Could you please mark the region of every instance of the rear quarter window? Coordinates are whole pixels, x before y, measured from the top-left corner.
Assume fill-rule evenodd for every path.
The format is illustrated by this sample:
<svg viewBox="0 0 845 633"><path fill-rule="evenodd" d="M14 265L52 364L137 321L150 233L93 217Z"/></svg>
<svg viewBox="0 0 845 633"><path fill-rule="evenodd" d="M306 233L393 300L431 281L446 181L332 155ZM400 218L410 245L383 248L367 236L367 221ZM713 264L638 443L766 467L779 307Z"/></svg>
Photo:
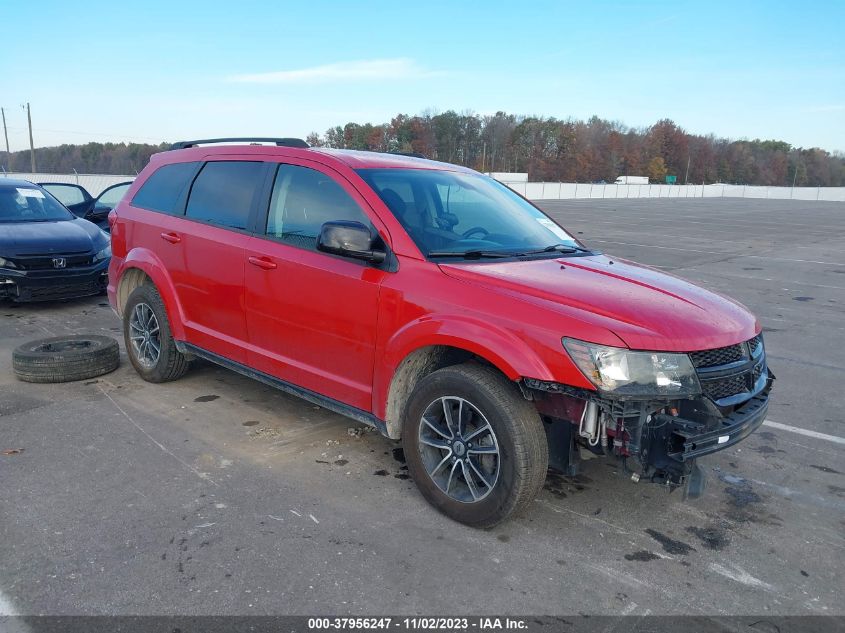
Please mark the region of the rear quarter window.
<svg viewBox="0 0 845 633"><path fill-rule="evenodd" d="M191 181L199 166L198 162L167 164L156 170L143 184L136 193L132 201L133 206L173 215L181 214L182 209L178 207L184 193Z"/></svg>
<svg viewBox="0 0 845 633"><path fill-rule="evenodd" d="M250 214L255 200L260 191L267 167L261 162L231 161L215 161L206 163L194 182L189 197L185 213L186 217L230 228L245 230L248 226Z"/></svg>

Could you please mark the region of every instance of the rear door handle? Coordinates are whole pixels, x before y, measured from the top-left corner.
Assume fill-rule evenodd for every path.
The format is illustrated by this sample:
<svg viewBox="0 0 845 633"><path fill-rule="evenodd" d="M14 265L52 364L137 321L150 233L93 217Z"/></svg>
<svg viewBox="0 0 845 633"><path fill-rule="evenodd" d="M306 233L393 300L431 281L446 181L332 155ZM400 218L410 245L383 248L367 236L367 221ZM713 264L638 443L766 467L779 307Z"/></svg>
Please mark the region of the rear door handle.
<svg viewBox="0 0 845 633"><path fill-rule="evenodd" d="M177 244L181 242L181 237L174 233L163 232L160 235L162 239L173 244Z"/></svg>
<svg viewBox="0 0 845 633"><path fill-rule="evenodd" d="M248 259L249 263L265 270L272 270L277 268L277 264L268 258L251 256Z"/></svg>

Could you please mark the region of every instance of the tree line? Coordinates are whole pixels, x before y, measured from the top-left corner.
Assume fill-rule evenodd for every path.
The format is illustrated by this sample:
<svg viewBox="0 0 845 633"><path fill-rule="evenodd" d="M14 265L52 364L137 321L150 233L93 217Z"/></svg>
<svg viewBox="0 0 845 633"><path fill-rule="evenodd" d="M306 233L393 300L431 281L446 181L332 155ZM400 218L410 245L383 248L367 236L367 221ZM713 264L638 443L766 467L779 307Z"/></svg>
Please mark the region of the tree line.
<svg viewBox="0 0 845 633"><path fill-rule="evenodd" d="M40 173L66 174L76 172L82 174L102 174L135 175L145 167L151 155L169 148L169 144L105 143L90 142L85 144L65 144L53 147L35 148L36 169ZM0 152L0 164L6 171L27 173L31 170L30 151L24 150L10 153Z"/></svg>
<svg viewBox="0 0 845 633"><path fill-rule="evenodd" d="M645 128L634 128L593 116L587 121L506 114L482 115L449 111L441 113L399 114L386 124L351 123L330 128L323 134L311 133L306 140L313 146L361 150L418 153L437 160L468 166L481 171L527 172L531 181L588 182L613 182L618 176L648 176L652 182L665 182L667 176L675 176L678 182L792 186L845 186L845 155L816 148L807 149L776 140L731 140L710 135L692 135L667 118ZM135 174L145 166L151 154L166 149L168 144L89 143L36 149L37 169L42 172L71 173ZM28 150L0 155L0 163L7 171L28 172L31 164Z"/></svg>
<svg viewBox="0 0 845 633"><path fill-rule="evenodd" d="M549 117L521 116L498 112L494 115L450 112L414 116L399 114L388 123L378 125L353 123L329 128L323 135L312 133L307 139L311 145L338 148L419 153L431 158L467 166L481 171L528 172L530 181L587 182L614 182L618 176L648 176L652 182L665 182L667 176L675 176L678 183L716 183L792 186L845 186L845 155L816 148L805 149L777 140L732 140L688 133L668 118L646 128L634 128L593 116L587 121Z"/></svg>

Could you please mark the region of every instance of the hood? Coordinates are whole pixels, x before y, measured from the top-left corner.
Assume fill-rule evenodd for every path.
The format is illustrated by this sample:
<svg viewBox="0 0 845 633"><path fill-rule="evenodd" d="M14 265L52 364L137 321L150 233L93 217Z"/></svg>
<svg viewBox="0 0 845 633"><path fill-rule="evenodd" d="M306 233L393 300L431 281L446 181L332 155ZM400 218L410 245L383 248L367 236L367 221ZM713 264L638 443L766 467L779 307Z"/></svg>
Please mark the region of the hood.
<svg viewBox="0 0 845 633"><path fill-rule="evenodd" d="M9 257L58 253L85 253L103 248L107 242L97 226L86 220L78 218L71 220L40 222L0 223L0 255Z"/></svg>
<svg viewBox="0 0 845 633"><path fill-rule="evenodd" d="M481 284L557 311L563 315L609 329L632 349L687 352L727 346L752 338L759 330L755 317L741 304L672 275L628 261L598 255L586 257L556 258L517 262L458 264L440 265L444 273L467 282Z"/></svg>

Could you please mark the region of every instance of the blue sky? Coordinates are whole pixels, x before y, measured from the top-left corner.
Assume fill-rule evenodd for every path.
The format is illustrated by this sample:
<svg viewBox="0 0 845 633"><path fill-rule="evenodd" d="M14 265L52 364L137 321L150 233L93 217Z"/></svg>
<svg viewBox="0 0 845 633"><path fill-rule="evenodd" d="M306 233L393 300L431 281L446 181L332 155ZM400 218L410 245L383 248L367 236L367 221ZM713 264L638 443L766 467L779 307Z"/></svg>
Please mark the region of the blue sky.
<svg viewBox="0 0 845 633"><path fill-rule="evenodd" d="M594 115L641 127L669 117L690 132L737 138L776 138L801 146L845 151L845 1L701 2L466 2L431 0L416 2L230 1L67 2L0 0L4 24L0 62L0 105L5 107L12 151L28 147L22 103L31 102L36 146L89 141L155 141L230 135L301 136L349 121L381 123L397 114L449 110L584 118Z"/></svg>

